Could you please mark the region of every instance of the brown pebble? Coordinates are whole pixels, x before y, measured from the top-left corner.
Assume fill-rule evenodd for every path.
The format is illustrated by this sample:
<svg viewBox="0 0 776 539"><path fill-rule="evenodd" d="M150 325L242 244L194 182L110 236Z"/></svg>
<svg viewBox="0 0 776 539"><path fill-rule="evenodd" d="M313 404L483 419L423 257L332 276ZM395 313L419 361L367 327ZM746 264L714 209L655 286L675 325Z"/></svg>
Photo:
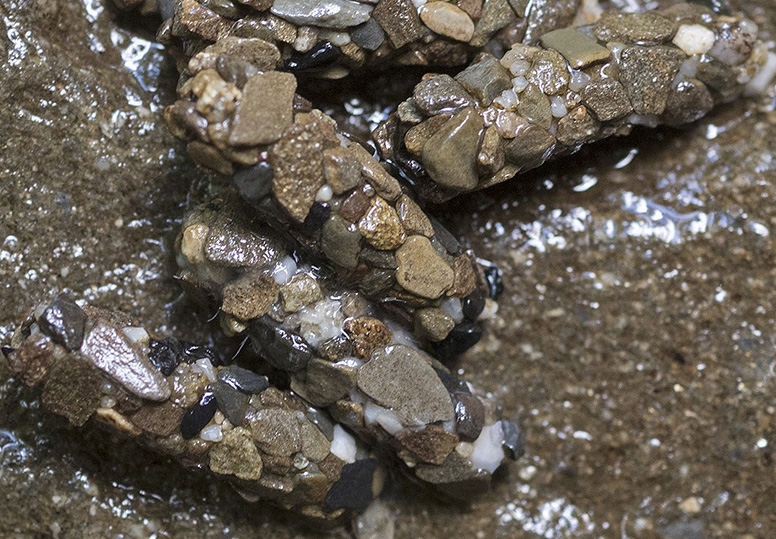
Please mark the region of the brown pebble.
<svg viewBox="0 0 776 539"><path fill-rule="evenodd" d="M450 432L439 426L433 425L429 425L420 430L405 429L397 434L396 438L402 445L416 456L423 462L434 464L442 464L450 453L455 448L459 441L458 436Z"/></svg>
<svg viewBox="0 0 776 539"><path fill-rule="evenodd" d="M408 291L416 295L430 299L440 298L452 285L454 280L454 272L434 248L428 238L418 235L410 236L396 253L398 268L396 275L397 282Z"/></svg>
<svg viewBox="0 0 776 539"><path fill-rule="evenodd" d="M354 319L350 319L345 322L343 329L350 336L356 357L360 359L367 359L371 354L374 348L387 345L391 342L392 335L390 331L380 320L369 317L362 317Z"/></svg>
<svg viewBox="0 0 776 539"><path fill-rule="evenodd" d="M361 165L355 158L351 152L342 146L339 146L326 150L323 155L323 162L325 178L327 183L335 194L340 195L347 191L356 187L361 179Z"/></svg>
<svg viewBox="0 0 776 539"><path fill-rule="evenodd" d="M370 198L365 195L362 190L355 190L341 203L338 212L339 216L351 223L355 223L360 220L369 208L371 203Z"/></svg>
<svg viewBox="0 0 776 539"><path fill-rule="evenodd" d="M431 238L434 234L434 230L428 218L421 208L409 196L403 195L396 204L397 213L406 232L411 235L421 235Z"/></svg>
<svg viewBox="0 0 776 539"><path fill-rule="evenodd" d="M241 320L249 320L260 317L268 312L273 304L277 301L279 288L275 280L271 275L261 272L253 272L241 276L228 284L223 289L223 298L221 308L224 312Z"/></svg>
<svg viewBox="0 0 776 539"><path fill-rule="evenodd" d="M444 312L437 308L426 308L416 311L415 316L415 331L420 337L433 342L439 342L446 338L455 325L454 320Z"/></svg>
<svg viewBox="0 0 776 539"><path fill-rule="evenodd" d="M374 197L369 208L358 224L359 229L368 242L377 249L386 250L399 248L406 238L402 225L396 212L389 204L379 197Z"/></svg>
<svg viewBox="0 0 776 539"><path fill-rule="evenodd" d="M324 149L324 137L316 121L305 114L297 114L297 121L286 130L280 140L270 147L269 160L274 172L273 192L277 200L294 220L303 222L314 202L317 191L324 183L322 159Z"/></svg>
<svg viewBox="0 0 776 539"><path fill-rule="evenodd" d="M464 254L457 257L453 263L453 269L455 276L451 288L447 291L447 295L462 298L466 297L475 290L477 282L477 276L475 270L475 262L468 255Z"/></svg>
<svg viewBox="0 0 776 539"><path fill-rule="evenodd" d="M296 80L294 76L288 73L271 71L257 74L248 79L243 90L242 100L238 106L232 121L232 127L229 137L229 144L240 146L249 146L261 144L268 144L277 141L293 120L293 98L296 87Z"/></svg>

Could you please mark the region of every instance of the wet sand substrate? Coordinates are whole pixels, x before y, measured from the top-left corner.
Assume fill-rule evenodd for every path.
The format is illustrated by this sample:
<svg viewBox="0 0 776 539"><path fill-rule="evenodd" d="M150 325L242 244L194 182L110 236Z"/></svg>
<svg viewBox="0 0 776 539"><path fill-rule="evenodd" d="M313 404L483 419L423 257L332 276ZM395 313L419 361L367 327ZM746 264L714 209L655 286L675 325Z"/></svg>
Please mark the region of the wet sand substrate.
<svg viewBox="0 0 776 539"><path fill-rule="evenodd" d="M776 206L776 114L770 97L731 105L684 130L637 131L632 137L600 144L510 184L463 199L444 209L455 229L483 257L495 261L504 271L506 289L498 314L480 344L458 363L464 375L501 398L506 412L527 430L530 453L501 476L492 491L467 508L432 500L398 483L386 498L397 517L397 537L773 537L776 533L776 502L772 496L776 439L774 285ZM174 78L161 50L147 44L152 36L119 19L102 4L52 0L30 3L11 1L2 6L0 161L0 336L5 344L16 324L36 302L63 288L96 304L129 312L148 326L192 340L219 340L216 332L180 298L169 249L185 207L207 196L209 180L193 169L160 120L161 107L171 101ZM39 537L218 537L304 537L315 533L288 525L291 518L273 508L246 503L225 484L195 474L89 427L75 430L41 410L32 393L10 378L0 390L0 536ZM746 3L746 10L771 40L776 17L767 0Z"/></svg>

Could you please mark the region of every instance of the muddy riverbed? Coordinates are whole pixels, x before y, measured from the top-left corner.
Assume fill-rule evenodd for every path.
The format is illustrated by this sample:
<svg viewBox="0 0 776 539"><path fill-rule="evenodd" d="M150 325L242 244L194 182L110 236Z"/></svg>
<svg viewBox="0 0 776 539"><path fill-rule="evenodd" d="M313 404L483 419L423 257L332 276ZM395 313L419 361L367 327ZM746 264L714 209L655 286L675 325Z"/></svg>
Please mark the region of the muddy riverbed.
<svg viewBox="0 0 776 539"><path fill-rule="evenodd" d="M468 507L428 498L399 482L390 487L385 500L396 517L396 537L505 537L764 538L776 536L776 469L775 280L776 188L776 91L767 96L735 103L684 129L639 130L627 138L605 142L497 188L453 202L439 211L477 253L502 267L506 290L483 340L457 364L466 377L500 398L506 413L526 430L529 454L500 475L493 490ZM234 349L180 294L170 249L184 209L209 195L211 179L196 170L162 123L161 110L173 99L176 76L161 47L153 43L152 22L119 16L100 0L9 0L0 4L0 337L4 345L20 320L35 304L61 289L100 306L127 311L151 328L191 340L215 342L228 354ZM125 442L109 439L96 427L74 428L41 410L34 394L10 377L0 362L0 537L314 537L317 532L291 525L293 518L271 507L246 503L226 484L189 471ZM737 3L759 26L764 40L776 38L776 15L769 0ZM345 95L342 111L359 112L360 102ZM621 1L606 6L650 6L655 3ZM331 532L335 538L350 536L343 527Z"/></svg>

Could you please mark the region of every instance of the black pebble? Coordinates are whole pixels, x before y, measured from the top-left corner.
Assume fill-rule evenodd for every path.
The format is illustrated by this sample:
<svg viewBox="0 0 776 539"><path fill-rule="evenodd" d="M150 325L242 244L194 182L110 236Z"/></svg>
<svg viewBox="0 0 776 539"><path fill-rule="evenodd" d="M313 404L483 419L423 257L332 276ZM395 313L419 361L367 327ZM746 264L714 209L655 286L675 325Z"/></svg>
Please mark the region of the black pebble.
<svg viewBox="0 0 776 539"><path fill-rule="evenodd" d="M214 393L208 389L200 398L198 402L186 410L181 422L180 429L182 437L186 440L194 438L210 421L213 417L218 408Z"/></svg>
<svg viewBox="0 0 776 539"><path fill-rule="evenodd" d="M483 267L488 288L490 298L495 300L504 292L504 285L501 270L495 266L491 266L489 267Z"/></svg>
<svg viewBox="0 0 776 539"><path fill-rule="evenodd" d="M364 511L373 500L372 485L377 462L375 459L365 459L344 465L340 477L327 492L324 503L327 509L334 510L342 508L358 511Z"/></svg>
<svg viewBox="0 0 776 539"><path fill-rule="evenodd" d="M472 395L458 395L455 408L456 418L456 431L463 441L474 442L479 436L482 430L484 423L484 407L480 399Z"/></svg>
<svg viewBox="0 0 776 539"><path fill-rule="evenodd" d="M328 219L331 213L331 207L327 204L316 202L312 206L302 225L305 228L310 230L319 231Z"/></svg>
<svg viewBox="0 0 776 539"><path fill-rule="evenodd" d="M150 351L149 358L154 366L165 376L170 376L174 371L183 356L183 345L176 339L171 337L167 337L160 341L152 340L150 344Z"/></svg>
<svg viewBox="0 0 776 539"><path fill-rule="evenodd" d="M341 50L328 41L320 41L313 46L308 52L300 54L293 55L285 61L285 69L295 74L307 73L312 74L323 71L333 66L343 55Z"/></svg>
<svg viewBox="0 0 776 539"><path fill-rule="evenodd" d="M446 371L432 366L440 380L450 394L460 393L465 394L469 394L471 393L466 383L454 375Z"/></svg>
<svg viewBox="0 0 776 539"><path fill-rule="evenodd" d="M455 358L476 344L482 336L482 327L471 321L466 320L456 325L444 340L436 343L432 343L431 347L434 355L442 361L446 361Z"/></svg>
<svg viewBox="0 0 776 539"><path fill-rule="evenodd" d="M259 375L249 370L236 366L229 366L219 370L217 376L218 380L230 386L235 389L247 394L254 394L261 393L269 387L268 377Z"/></svg>
<svg viewBox="0 0 776 539"><path fill-rule="evenodd" d="M253 166L240 170L233 176L232 181L241 196L250 204L255 204L259 202L271 192L273 179L274 175L272 167L266 162L261 162Z"/></svg>
<svg viewBox="0 0 776 539"><path fill-rule="evenodd" d="M181 344L183 348L183 353L189 364L201 359L208 359L213 366L223 365L218 356L210 349L203 346L190 343L181 340Z"/></svg>
<svg viewBox="0 0 776 539"><path fill-rule="evenodd" d="M2 353L6 358L7 359L15 350L13 347L6 345L0 349Z"/></svg>
<svg viewBox="0 0 776 539"><path fill-rule="evenodd" d="M473 321L477 319L484 309L486 303L486 299L482 290L478 289L462 300L462 307L463 313L465 317Z"/></svg>
<svg viewBox="0 0 776 539"><path fill-rule="evenodd" d="M253 326L252 341L255 350L267 360L272 366L285 371L296 372L305 368L313 356L312 349L301 336L289 332L278 326L265 315Z"/></svg>
<svg viewBox="0 0 776 539"><path fill-rule="evenodd" d="M501 421L504 438L503 446L511 459L516 460L524 455L526 448L526 436L516 424L509 421L503 420Z"/></svg>
<svg viewBox="0 0 776 539"><path fill-rule="evenodd" d="M79 306L61 294L53 300L38 319L38 323L42 332L48 336L55 342L72 351L80 349L83 339L87 315Z"/></svg>

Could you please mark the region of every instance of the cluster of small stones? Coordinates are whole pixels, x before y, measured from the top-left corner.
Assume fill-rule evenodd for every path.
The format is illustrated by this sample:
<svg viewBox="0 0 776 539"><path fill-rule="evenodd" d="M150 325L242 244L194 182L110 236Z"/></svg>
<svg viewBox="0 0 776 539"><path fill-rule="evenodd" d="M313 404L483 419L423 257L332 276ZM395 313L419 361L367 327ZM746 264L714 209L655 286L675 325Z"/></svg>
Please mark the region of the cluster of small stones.
<svg viewBox="0 0 776 539"><path fill-rule="evenodd" d="M216 69L205 68L199 71L180 88L181 99L168 109L168 119L176 135L192 138L189 149L196 162L227 174L235 172L227 156L242 159L244 168L234 175L233 180L239 192L264 216L284 224L294 237L309 250L322 255L338 269L341 282L355 284L370 297L402 300L414 307L432 307L448 298L463 300L477 291L478 281L483 282L482 270L445 229L426 214L367 150L337 133L333 120L316 109L307 108L294 93L296 82L291 74L274 71L257 72L242 84L227 81ZM247 55L271 46L262 41L226 38L211 47L217 49L228 47ZM213 57L216 53L206 49L203 54ZM245 145L238 151L233 144Z"/></svg>
<svg viewBox="0 0 776 539"><path fill-rule="evenodd" d="M579 0L565 0L553 6L531 6L527 0L397 0L159 0L161 16L166 20L160 32L161 40L177 38L183 40L187 55L192 56L207 45L227 37L256 38L275 44L290 67L328 78L340 78L361 65L384 62L388 58L400 65L460 66L470 60L473 53L490 42L510 44L525 38L532 39L542 27L568 23L577 12ZM123 7L142 4L144 0L116 0Z"/></svg>
<svg viewBox="0 0 776 539"><path fill-rule="evenodd" d="M364 510L383 487L384 471L366 447L319 409L314 408L290 391L282 391L270 385L267 378L240 367L221 365L212 351L167 337L158 340L124 314L76 304L60 296L31 315L14 335L11 351L6 350L10 367L29 386L42 386L42 403L46 409L66 417L76 427L93 419L111 430L192 467L203 468L228 479L246 498L266 499L318 521L331 521Z"/></svg>
<svg viewBox="0 0 776 539"><path fill-rule="evenodd" d="M446 197L499 183L558 155L576 151L581 145L616 134L627 134L634 125L677 125L697 120L718 104L738 98L768 60L767 48L756 40L757 26L747 19L719 15L697 4L678 4L662 11L629 14L606 11L595 24L557 29L542 35L538 47L516 43L499 59L485 52L455 77L429 74L414 89L413 96L401 104L392 122L394 135L400 135L402 149L422 165L430 180L447 191Z"/></svg>
<svg viewBox="0 0 776 539"><path fill-rule="evenodd" d="M250 334L255 352L275 368L289 373L291 389L311 404L328 410L333 418L368 443L390 451L399 458L414 477L445 492L462 496L487 488L492 473L507 457L516 458L522 454L524 441L520 430L512 423L498 419L496 404L488 397L476 393L441 364L420 350L412 335L401 328L360 294L332 287L310 269L299 265L271 231L245 223L236 212L215 202L196 209L184 218L183 228L176 246L182 281L198 296L214 298L220 307L222 324L229 333L237 332ZM467 315L475 318L481 314L452 297L444 309L423 309L415 319L417 335L453 346L450 335Z"/></svg>

